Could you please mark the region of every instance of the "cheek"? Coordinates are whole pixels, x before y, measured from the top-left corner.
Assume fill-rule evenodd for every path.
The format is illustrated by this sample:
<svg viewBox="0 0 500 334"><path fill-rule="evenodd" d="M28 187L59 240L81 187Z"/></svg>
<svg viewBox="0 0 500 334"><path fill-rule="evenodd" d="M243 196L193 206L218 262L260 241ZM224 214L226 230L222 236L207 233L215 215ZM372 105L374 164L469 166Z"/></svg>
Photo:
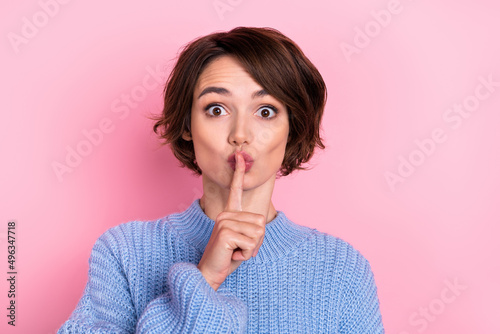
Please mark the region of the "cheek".
<svg viewBox="0 0 500 334"><path fill-rule="evenodd" d="M275 121L263 121L270 123L265 123L261 126L256 134L255 141L258 146L265 150L275 149L280 147L284 141L285 145L288 138L288 122L281 120Z"/></svg>
<svg viewBox="0 0 500 334"><path fill-rule="evenodd" d="M284 127L284 128L277 129L274 133L273 139L272 141L275 146L276 150L279 150L284 151L288 140L288 127Z"/></svg>
<svg viewBox="0 0 500 334"><path fill-rule="evenodd" d="M202 170L209 168L216 165L219 160L214 158L220 156L221 147L223 147L223 142L224 140L222 131L216 131L212 128L205 126L200 126L193 124L192 137L196 159L199 166Z"/></svg>
<svg viewBox="0 0 500 334"><path fill-rule="evenodd" d="M266 159L265 159L267 167L272 167L274 170L280 167L283 161L286 149L287 142L288 136L288 128L279 128L281 129L276 128L270 129L266 129L266 131L261 132L259 138L256 139L259 143L259 151L266 155Z"/></svg>
<svg viewBox="0 0 500 334"><path fill-rule="evenodd" d="M217 136L217 132L211 128L199 117L193 117L192 126L192 134L193 144L195 148L196 153L199 154L203 153L203 151L208 149L216 140L215 136Z"/></svg>

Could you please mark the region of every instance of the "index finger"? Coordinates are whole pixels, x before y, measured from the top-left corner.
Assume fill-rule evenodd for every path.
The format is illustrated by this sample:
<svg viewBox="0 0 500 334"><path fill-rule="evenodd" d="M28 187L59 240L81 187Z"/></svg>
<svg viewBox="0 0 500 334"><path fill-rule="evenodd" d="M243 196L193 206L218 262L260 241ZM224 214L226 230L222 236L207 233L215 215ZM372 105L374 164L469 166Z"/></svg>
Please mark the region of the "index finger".
<svg viewBox="0 0 500 334"><path fill-rule="evenodd" d="M243 184L245 169L245 164L244 159L240 152L236 150L235 157L236 161L235 166L235 170L230 187L228 199L225 211L242 211L242 200Z"/></svg>

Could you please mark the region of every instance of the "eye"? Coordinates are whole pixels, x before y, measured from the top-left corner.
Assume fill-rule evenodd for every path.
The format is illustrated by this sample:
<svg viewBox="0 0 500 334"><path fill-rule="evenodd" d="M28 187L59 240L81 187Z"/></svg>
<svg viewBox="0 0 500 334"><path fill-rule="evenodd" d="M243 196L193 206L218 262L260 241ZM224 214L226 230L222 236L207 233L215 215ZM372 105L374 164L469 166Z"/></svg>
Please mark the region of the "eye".
<svg viewBox="0 0 500 334"><path fill-rule="evenodd" d="M205 109L206 113L211 117L217 117L222 115L226 115L227 113L223 107L218 104L209 104Z"/></svg>
<svg viewBox="0 0 500 334"><path fill-rule="evenodd" d="M266 105L258 109L257 113L260 113L261 117L265 119L271 119L275 117L278 113L278 111L276 107L270 105Z"/></svg>

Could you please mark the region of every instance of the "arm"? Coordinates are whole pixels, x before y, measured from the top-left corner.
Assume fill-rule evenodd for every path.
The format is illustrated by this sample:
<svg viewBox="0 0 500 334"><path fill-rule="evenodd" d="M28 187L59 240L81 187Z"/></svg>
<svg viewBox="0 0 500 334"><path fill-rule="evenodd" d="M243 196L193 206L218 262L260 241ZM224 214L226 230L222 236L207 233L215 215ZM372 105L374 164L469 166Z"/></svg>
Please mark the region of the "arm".
<svg viewBox="0 0 500 334"><path fill-rule="evenodd" d="M125 239L121 228L114 228L102 235L95 244L89 262L89 279L83 295L71 317L59 330L58 334L75 333L167 333L204 332L237 333L244 331L246 324L246 306L222 287L217 292L212 289L194 264L186 263L175 263L170 269L166 278L169 288L167 293L151 300L142 314L137 315L124 266L123 256L120 252L119 240L123 243ZM149 282L141 282L146 286Z"/></svg>
<svg viewBox="0 0 500 334"><path fill-rule="evenodd" d="M360 254L356 250L352 249L356 254L351 257L351 261L347 262L354 266L354 270L350 270L350 275L347 275L343 286L343 292L341 310L341 320L339 326L340 333L352 334L356 333L377 334L383 334L384 330L382 322L374 276L368 261Z"/></svg>
<svg viewBox="0 0 500 334"><path fill-rule="evenodd" d="M176 263L171 268L168 275L169 293L163 295L149 303L146 309L140 318L137 325L137 333L240 333L245 330L247 318L246 306L239 300L227 292L225 288L221 287L216 291L210 286L195 265L190 263Z"/></svg>
<svg viewBox="0 0 500 334"><path fill-rule="evenodd" d="M76 333L134 333L136 316L126 276L118 255L111 250L118 250L115 233L116 229L111 229L100 237L96 242L92 250L89 262L89 269L88 280L84 292L75 310L59 330L57 334Z"/></svg>

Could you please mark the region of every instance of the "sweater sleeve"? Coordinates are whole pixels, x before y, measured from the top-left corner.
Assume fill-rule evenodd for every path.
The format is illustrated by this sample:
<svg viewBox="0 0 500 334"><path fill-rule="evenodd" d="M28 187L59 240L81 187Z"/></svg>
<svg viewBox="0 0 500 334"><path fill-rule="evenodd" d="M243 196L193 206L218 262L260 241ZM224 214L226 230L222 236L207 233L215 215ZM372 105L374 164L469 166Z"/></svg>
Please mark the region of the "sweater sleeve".
<svg viewBox="0 0 500 334"><path fill-rule="evenodd" d="M119 245L125 242L115 228L111 229L99 238L93 248L89 261L89 277L82 297L73 313L59 330L57 334L144 333L203 333L207 332L228 333L239 333L244 332L247 320L246 307L239 299L229 293L222 286L216 291L211 288L195 265L190 263L174 263L165 278L169 287L168 292L150 301L142 314L137 314L124 267L124 259L127 255ZM147 288L148 282L142 282L143 286Z"/></svg>
<svg viewBox="0 0 500 334"><path fill-rule="evenodd" d="M341 307L341 312L342 316L339 326L339 333L348 334L356 334L360 333L373 334L382 334L384 333L377 292L374 276L369 263L362 255L352 248L353 255L348 263L352 264L347 272L345 284L342 288L343 292Z"/></svg>
<svg viewBox="0 0 500 334"><path fill-rule="evenodd" d="M104 333L134 333L136 315L129 288L128 281L121 262L117 239L111 228L97 240L92 250L89 262L88 282L85 287L84 293L70 317L59 330L57 334Z"/></svg>
<svg viewBox="0 0 500 334"><path fill-rule="evenodd" d="M216 291L210 286L195 265L190 263L176 263L171 268L168 275L169 293L151 301L138 321L137 333L241 333L245 331L247 319L247 313L246 306L239 300L233 296L222 286Z"/></svg>

